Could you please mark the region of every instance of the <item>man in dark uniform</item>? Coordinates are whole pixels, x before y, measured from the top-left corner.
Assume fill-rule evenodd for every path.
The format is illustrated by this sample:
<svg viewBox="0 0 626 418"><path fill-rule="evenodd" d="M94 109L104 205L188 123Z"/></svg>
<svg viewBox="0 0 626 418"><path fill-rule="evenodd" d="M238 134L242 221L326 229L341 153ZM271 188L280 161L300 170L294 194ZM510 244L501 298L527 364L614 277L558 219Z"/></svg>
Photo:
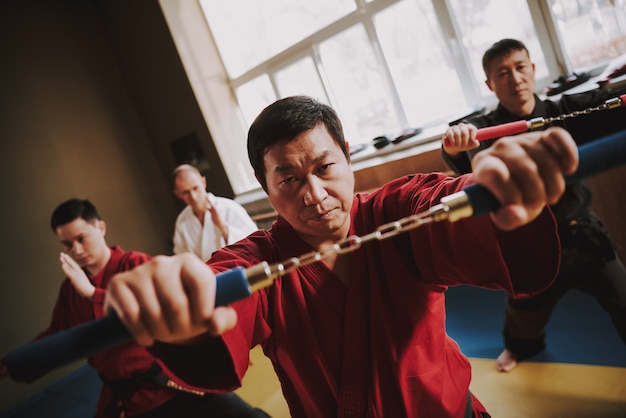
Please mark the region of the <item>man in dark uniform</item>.
<svg viewBox="0 0 626 418"><path fill-rule="evenodd" d="M551 207L559 224L562 252L562 257L559 276L551 287L543 293L529 298L517 299L508 296L506 301L504 331L505 348L497 360L498 371L511 371L519 361L538 354L545 348L545 327L559 299L572 287L594 295L604 309L608 311L621 338L626 342L626 271L615 251L615 247L597 215L592 212L590 206L592 195L590 186L582 181L569 186L559 202ZM483 68L487 78L486 84L499 100L498 107L490 113L470 118L448 128L444 136L442 155L447 164L459 174L471 172L470 160L476 153L494 144L499 138L482 141L476 141L476 129L521 120L554 117L598 105L625 92L598 89L574 95L563 95L558 103L548 100L541 100L535 93L535 67L524 44L515 39L502 39L486 51L483 57ZM568 130L579 145L626 128L626 107L596 112L541 127L559 125Z"/></svg>

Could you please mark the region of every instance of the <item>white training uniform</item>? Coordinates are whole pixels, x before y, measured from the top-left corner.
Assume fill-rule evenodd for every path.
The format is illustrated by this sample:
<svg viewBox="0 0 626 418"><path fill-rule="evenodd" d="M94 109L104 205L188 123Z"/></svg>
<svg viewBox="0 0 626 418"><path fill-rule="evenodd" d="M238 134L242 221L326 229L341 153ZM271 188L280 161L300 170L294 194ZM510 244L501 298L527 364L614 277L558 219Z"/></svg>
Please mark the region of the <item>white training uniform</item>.
<svg viewBox="0 0 626 418"><path fill-rule="evenodd" d="M258 229L256 225L242 206L233 200L222 197L218 197L209 192L209 201L217 210L224 224L228 225L228 243L224 238L220 230L212 222L211 213L207 211L203 226L194 214L192 209L189 205L178 215L176 222L173 242L175 255L186 252L192 252L203 261L207 261L214 252L226 245L239 241Z"/></svg>

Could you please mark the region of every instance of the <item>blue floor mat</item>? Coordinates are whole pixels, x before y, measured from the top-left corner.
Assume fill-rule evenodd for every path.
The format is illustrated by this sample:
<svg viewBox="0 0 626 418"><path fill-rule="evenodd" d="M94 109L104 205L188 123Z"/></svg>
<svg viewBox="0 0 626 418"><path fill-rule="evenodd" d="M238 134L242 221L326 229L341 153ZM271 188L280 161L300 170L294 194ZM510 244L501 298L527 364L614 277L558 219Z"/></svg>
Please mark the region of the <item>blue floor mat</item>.
<svg viewBox="0 0 626 418"><path fill-rule="evenodd" d="M528 361L599 365L621 367L626 367L626 346L619 337L607 312L591 296L576 290L570 290L559 302L546 329L547 341L547 349ZM461 286L448 289L446 301L448 334L458 343L463 353L469 357L495 359L503 349L502 329L504 317L505 294L500 291L493 291L467 286Z"/></svg>
<svg viewBox="0 0 626 418"><path fill-rule="evenodd" d="M47 388L8 411L0 414L0 418L89 418L94 416L102 383L95 370L89 366L85 365L51 385Z"/></svg>

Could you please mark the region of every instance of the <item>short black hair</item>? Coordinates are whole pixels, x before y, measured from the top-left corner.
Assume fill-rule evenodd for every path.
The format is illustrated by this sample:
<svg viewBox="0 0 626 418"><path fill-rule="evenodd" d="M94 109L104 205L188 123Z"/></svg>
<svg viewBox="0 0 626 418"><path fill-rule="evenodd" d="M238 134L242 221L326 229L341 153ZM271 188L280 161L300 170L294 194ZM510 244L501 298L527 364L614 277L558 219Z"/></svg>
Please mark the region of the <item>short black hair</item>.
<svg viewBox="0 0 626 418"><path fill-rule="evenodd" d="M52 213L50 224L53 232L59 227L69 223L80 217L86 221L101 220L101 218L95 206L90 201L85 199L72 198L60 204Z"/></svg>
<svg viewBox="0 0 626 418"><path fill-rule="evenodd" d="M503 57L509 55L511 52L523 50L530 56L527 48L523 42L515 39L506 38L498 41L491 46L483 55L482 62L483 69L488 79L489 75L489 66L494 59Z"/></svg>
<svg viewBox="0 0 626 418"><path fill-rule="evenodd" d="M351 161L346 145L342 125L336 111L329 106L307 96L292 96L278 100L264 109L253 122L248 132L247 145L249 160L263 189L267 191L267 186L264 165L264 156L268 149L279 142L289 142L301 133L315 128L321 124L325 125L332 138L341 148L348 161Z"/></svg>

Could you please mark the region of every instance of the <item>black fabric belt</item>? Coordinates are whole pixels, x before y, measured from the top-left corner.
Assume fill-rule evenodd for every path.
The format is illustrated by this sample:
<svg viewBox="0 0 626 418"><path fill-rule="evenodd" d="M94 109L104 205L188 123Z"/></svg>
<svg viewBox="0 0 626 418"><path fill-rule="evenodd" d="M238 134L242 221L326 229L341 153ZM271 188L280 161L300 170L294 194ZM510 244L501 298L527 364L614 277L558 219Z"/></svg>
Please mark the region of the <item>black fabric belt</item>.
<svg viewBox="0 0 626 418"><path fill-rule="evenodd" d="M463 418L474 418L473 409L473 405L471 393L468 391L467 395L466 406L464 416Z"/></svg>
<svg viewBox="0 0 626 418"><path fill-rule="evenodd" d="M102 379L103 383L115 391L118 391L124 393L135 392L145 383L149 381L154 381L161 374L162 370L159 364L155 362L148 370L126 379L110 379L106 378L100 374L100 378Z"/></svg>
<svg viewBox="0 0 626 418"><path fill-rule="evenodd" d="M481 413L481 417L475 417L473 413L473 405L471 392L468 391L467 397L466 406L463 418L491 418L491 416L490 415L485 413Z"/></svg>

